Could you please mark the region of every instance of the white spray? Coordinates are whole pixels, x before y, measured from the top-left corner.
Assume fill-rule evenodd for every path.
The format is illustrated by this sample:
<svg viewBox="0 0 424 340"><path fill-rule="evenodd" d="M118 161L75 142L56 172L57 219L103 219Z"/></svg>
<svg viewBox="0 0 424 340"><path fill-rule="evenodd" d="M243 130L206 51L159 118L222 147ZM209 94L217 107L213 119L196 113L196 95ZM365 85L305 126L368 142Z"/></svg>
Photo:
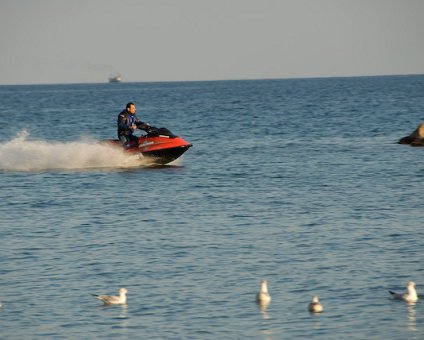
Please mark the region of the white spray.
<svg viewBox="0 0 424 340"><path fill-rule="evenodd" d="M56 170L71 170L105 168L128 168L148 165L148 161L136 155L128 155L123 153L121 149L101 144L97 141L81 140L69 142L60 142L37 140L28 140L29 133L24 130L17 135L14 139L4 143L0 143L0 170L5 171L31 171Z"/></svg>

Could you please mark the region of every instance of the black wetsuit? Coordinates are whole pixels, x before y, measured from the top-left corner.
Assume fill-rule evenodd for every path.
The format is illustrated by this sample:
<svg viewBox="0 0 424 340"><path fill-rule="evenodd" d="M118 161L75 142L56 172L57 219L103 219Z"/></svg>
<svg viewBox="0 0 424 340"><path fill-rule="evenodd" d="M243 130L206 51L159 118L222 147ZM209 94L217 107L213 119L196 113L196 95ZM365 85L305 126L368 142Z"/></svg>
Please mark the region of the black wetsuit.
<svg viewBox="0 0 424 340"><path fill-rule="evenodd" d="M150 125L141 121L134 115L130 113L126 110L124 110L118 115L117 124L117 130L118 138L120 139L124 146L134 146L138 144L138 137L134 136L131 127L132 125L136 125L140 129L147 131Z"/></svg>

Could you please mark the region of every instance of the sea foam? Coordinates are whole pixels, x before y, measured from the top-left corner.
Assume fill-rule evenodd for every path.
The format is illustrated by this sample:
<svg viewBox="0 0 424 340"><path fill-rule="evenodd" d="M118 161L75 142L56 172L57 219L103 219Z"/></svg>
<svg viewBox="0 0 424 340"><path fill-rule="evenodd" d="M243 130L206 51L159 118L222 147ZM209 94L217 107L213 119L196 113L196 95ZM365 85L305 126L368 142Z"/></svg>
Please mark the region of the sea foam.
<svg viewBox="0 0 424 340"><path fill-rule="evenodd" d="M29 140L29 133L24 129L14 138L6 142L0 144L0 170L7 171L32 171L55 170L74 170L104 168L127 168L144 166L149 164L148 160L141 158L137 155L128 155L123 153L121 149L101 144L97 141L87 139L83 139L75 141L63 142L40 140Z"/></svg>

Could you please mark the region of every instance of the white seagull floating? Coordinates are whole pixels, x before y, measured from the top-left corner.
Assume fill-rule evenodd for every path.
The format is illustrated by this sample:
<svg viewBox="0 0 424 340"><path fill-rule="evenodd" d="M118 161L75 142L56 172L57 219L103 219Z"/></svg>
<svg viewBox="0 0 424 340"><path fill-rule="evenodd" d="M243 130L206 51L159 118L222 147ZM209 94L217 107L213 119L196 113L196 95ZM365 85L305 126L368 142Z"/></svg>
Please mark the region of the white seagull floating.
<svg viewBox="0 0 424 340"><path fill-rule="evenodd" d="M416 302L418 299L417 293L415 287L415 283L411 281L410 280L407 284L407 292L403 293L396 293L392 291L389 291L393 298L394 299L400 300L404 300L407 302Z"/></svg>
<svg viewBox="0 0 424 340"><path fill-rule="evenodd" d="M128 292L126 288L120 288L119 291L119 296L98 295L92 294L94 296L98 299L104 302L104 304L110 305L121 304L125 304L126 302L126 296L127 292Z"/></svg>
<svg viewBox="0 0 424 340"><path fill-rule="evenodd" d="M320 302L318 296L313 296L312 301L308 306L308 310L313 313L319 313L323 311L323 306Z"/></svg>
<svg viewBox="0 0 424 340"><path fill-rule="evenodd" d="M271 301L271 297L268 291L268 282L265 280L261 280L260 289L258 293L257 294L256 299L259 304L267 304Z"/></svg>

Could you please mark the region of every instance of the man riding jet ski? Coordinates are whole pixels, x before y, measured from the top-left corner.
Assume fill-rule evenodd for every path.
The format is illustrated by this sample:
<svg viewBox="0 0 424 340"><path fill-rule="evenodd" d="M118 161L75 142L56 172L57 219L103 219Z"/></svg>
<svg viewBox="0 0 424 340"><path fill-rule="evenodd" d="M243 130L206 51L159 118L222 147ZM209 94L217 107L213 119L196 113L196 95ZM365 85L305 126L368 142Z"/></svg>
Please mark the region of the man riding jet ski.
<svg viewBox="0 0 424 340"><path fill-rule="evenodd" d="M138 145L139 137L134 136L133 133L137 128L148 132L150 125L147 123L141 121L135 116L136 111L136 107L133 102L129 102L126 106L126 109L121 112L118 116L117 125L117 129L118 137L122 144L126 148Z"/></svg>
<svg viewBox="0 0 424 340"><path fill-rule="evenodd" d="M127 153L149 158L155 164L166 164L171 162L178 158L193 145L180 137L175 135L169 130L163 127L159 128L154 127L145 122L140 121L135 115L136 110L135 103L131 102L126 105L126 109L121 112L118 116L117 125L118 140L109 139L102 142L109 145L123 147L124 151ZM137 128L143 130L148 134L138 137L133 134Z"/></svg>

